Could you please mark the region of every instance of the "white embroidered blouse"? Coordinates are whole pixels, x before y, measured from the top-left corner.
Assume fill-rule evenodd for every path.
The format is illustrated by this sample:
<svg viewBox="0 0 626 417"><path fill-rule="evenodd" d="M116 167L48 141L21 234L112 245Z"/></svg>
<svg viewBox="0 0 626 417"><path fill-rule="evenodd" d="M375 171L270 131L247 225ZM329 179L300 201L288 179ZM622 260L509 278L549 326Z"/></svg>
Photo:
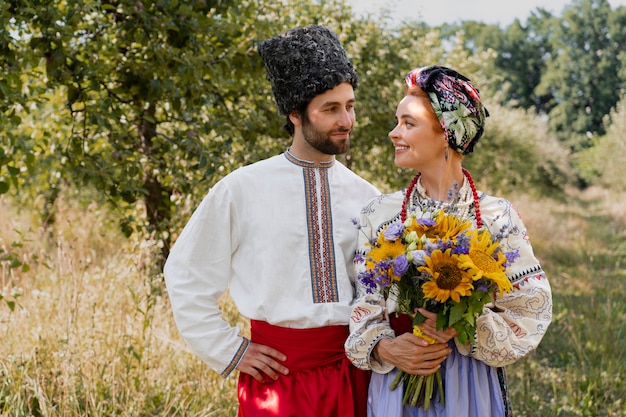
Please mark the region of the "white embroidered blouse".
<svg viewBox="0 0 626 417"><path fill-rule="evenodd" d="M499 242L504 251L518 250L520 256L510 265L508 276L513 285L513 291L496 298L494 302L487 305L477 320L476 342L472 346L455 343L460 353L484 362L488 365L498 367L510 364L526 355L538 346L551 321L552 315L551 289L546 276L534 254L524 224L514 206L507 200L480 193L479 205L483 223L494 236L505 229L509 233ZM364 286L357 281L357 300L350 319L350 335L345 345L347 356L359 368L387 374L394 368L391 364L378 361L373 354L373 349L380 338L394 338L395 334L389 323L389 314L396 311L396 304L392 298L386 299L380 291L368 295ZM358 249L364 255L368 249L366 242L388 224L400 221L400 212L404 198L404 191L383 195L373 199L362 210ZM469 201L461 201L456 207L468 213L467 206L473 205L469 194ZM418 204L410 207L419 217L421 212ZM356 263L357 274L364 268L363 263ZM471 217L476 215L473 209L469 211Z"/></svg>

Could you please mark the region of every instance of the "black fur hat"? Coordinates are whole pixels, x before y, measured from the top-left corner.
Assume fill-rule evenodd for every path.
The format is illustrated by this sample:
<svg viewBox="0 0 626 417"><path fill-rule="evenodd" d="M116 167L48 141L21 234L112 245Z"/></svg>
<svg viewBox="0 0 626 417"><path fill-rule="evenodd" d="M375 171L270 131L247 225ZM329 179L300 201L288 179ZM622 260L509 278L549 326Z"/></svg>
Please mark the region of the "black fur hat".
<svg viewBox="0 0 626 417"><path fill-rule="evenodd" d="M349 82L356 90L358 83L358 77L343 48L336 34L324 26L314 25L306 27L292 29L281 35L261 42L258 46L259 53L264 62L267 73L279 111L283 115L287 115L293 110L307 104L316 96L325 92L344 82Z"/></svg>

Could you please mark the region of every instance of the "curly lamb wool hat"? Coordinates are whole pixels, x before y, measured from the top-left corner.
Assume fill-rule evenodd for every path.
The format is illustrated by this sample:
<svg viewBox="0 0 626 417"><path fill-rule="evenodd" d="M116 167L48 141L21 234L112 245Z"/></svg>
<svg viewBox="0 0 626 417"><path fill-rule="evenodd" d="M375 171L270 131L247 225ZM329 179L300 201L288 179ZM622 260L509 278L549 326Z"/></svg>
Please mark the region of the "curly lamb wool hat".
<svg viewBox="0 0 626 417"><path fill-rule="evenodd" d="M324 26L313 25L308 27L294 28L279 36L262 41L258 46L258 51L264 62L267 73L279 111L282 115L286 115L295 109L305 105L316 96L329 90L344 82L349 82L356 90L358 83L358 77L341 44L336 34Z"/></svg>

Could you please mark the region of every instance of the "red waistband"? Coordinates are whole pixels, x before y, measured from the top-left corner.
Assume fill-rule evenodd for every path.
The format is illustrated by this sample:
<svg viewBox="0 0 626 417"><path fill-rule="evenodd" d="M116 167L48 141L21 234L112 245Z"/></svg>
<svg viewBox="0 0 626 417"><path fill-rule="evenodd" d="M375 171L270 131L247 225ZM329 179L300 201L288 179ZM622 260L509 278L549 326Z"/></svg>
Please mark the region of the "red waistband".
<svg viewBox="0 0 626 417"><path fill-rule="evenodd" d="M297 329L275 326L263 321L251 320L251 341L275 348L286 355L287 359L284 363L289 369L294 371L331 364L345 359L344 343L348 336L348 326L329 326L306 329Z"/></svg>

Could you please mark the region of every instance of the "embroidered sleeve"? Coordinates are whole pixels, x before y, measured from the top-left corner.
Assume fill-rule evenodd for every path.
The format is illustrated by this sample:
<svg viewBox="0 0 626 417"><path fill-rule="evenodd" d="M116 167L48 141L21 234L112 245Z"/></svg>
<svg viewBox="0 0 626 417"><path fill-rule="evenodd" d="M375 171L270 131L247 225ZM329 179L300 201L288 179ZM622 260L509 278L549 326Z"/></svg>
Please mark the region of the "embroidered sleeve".
<svg viewBox="0 0 626 417"><path fill-rule="evenodd" d="M388 373L395 367L378 360L375 356L373 350L380 339L385 338L391 338L395 337L395 333L390 327L389 322L386 318L384 297L380 294L368 294L359 298L352 311L350 319L350 334L345 343L345 347L347 356L355 366L361 369L374 371L378 373Z"/></svg>
<svg viewBox="0 0 626 417"><path fill-rule="evenodd" d="M396 337L390 326L386 309L386 300L381 292L367 293L365 286L357 279L356 285L357 293L357 300L353 308L349 322L350 334L345 343L345 348L347 356L355 366L361 369L374 371L378 373L389 373L395 366L379 361L375 356L373 350L380 339ZM357 255L355 259L355 268L357 274L363 270L365 265L359 259L368 252L367 240L375 233L367 215L373 210L371 204L365 207L360 222Z"/></svg>
<svg viewBox="0 0 626 417"><path fill-rule="evenodd" d="M513 290L496 298L494 302L487 305L477 321L476 342L471 346L456 345L460 352L473 357L495 367L508 365L520 359L536 348L542 339L552 319L552 304L551 289L547 278L534 254L524 225L515 208L507 201L499 200L500 208L504 210L488 226L493 234L500 233L502 246L519 252L519 256L510 267L509 278L513 285Z"/></svg>

